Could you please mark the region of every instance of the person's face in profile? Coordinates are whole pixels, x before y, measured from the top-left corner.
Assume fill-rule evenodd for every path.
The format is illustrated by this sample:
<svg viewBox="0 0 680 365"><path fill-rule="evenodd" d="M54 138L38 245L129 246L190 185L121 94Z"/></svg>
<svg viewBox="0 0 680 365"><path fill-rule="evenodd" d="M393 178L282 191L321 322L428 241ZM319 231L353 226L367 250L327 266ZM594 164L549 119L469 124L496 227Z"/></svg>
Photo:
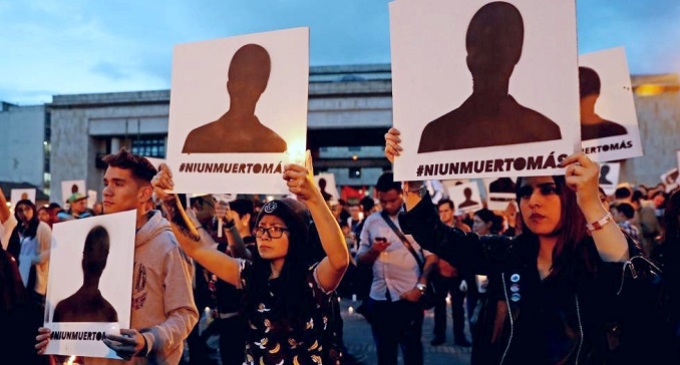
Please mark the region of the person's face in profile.
<svg viewBox="0 0 680 365"><path fill-rule="evenodd" d="M268 52L262 47L251 43L240 48L234 55L231 62L228 74L227 89L229 93L231 102L237 104L243 103L252 104L256 103L260 96L266 88L270 74L271 62Z"/></svg>
<svg viewBox="0 0 680 365"><path fill-rule="evenodd" d="M140 186L133 176L131 170L114 167L108 167L105 174L104 179L103 199L104 213L107 214L121 212L129 210L136 209L141 202L147 202L151 196L152 189L150 185Z"/></svg>

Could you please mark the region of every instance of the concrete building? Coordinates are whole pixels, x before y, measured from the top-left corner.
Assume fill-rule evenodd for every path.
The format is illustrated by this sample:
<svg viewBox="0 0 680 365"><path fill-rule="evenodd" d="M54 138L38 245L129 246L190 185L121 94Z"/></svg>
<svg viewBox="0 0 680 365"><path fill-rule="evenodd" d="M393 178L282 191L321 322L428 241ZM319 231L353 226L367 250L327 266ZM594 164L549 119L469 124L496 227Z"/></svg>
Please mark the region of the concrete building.
<svg viewBox="0 0 680 365"><path fill-rule="evenodd" d="M50 116L44 105L19 106L4 102L0 102L0 129L2 137L0 148L0 181L11 183L24 183L24 187L30 186L49 193L50 183ZM10 192L5 190L8 200Z"/></svg>
<svg viewBox="0 0 680 365"><path fill-rule="evenodd" d="M12 125L36 124L30 136L49 136L51 126L51 147L48 140L47 149L31 147L32 153L41 154L18 162L24 168L25 161L49 160L49 164L30 166L32 181L38 181L48 165L53 186L60 186L60 181L86 178L87 188L101 191L104 168L100 157L124 146L141 155L164 158L167 144L169 105L170 94L168 90L154 91L69 95L54 95L52 103L45 106L27 107L8 106L10 117L0 113L0 126L11 121ZM338 186L350 186L363 193L374 184L380 174L391 167L383 154L383 136L392 123L391 72L389 64L311 67L310 73L307 147L312 150L316 172L334 172ZM632 76L645 156L622 162L621 180L638 184L657 185L660 174L677 165L675 151L680 147L680 79L678 75ZM52 189L51 200L61 202L62 198L60 189ZM39 118L42 114L44 131L40 133ZM9 151L21 147L16 144L14 148L1 146ZM3 165L2 172L13 170Z"/></svg>

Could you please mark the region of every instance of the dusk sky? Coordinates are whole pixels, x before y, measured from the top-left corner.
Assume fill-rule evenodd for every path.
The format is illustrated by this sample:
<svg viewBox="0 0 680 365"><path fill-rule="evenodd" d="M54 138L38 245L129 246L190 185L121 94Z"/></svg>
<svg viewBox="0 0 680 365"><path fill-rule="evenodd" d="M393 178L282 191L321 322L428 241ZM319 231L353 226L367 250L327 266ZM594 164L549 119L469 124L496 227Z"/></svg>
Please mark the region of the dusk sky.
<svg viewBox="0 0 680 365"><path fill-rule="evenodd" d="M169 88L173 45L183 43L300 26L310 26L310 65L328 65L382 63L390 62L388 0L315 1L311 0L204 0L200 1L156 0L133 1L125 0L100 1L82 0L34 0L26 1L0 0L0 100L23 105L50 102L52 95L165 89ZM605 0L578 0L577 9L579 52L584 53L620 46L626 48L631 73L640 74L680 72L680 0L617 1Z"/></svg>

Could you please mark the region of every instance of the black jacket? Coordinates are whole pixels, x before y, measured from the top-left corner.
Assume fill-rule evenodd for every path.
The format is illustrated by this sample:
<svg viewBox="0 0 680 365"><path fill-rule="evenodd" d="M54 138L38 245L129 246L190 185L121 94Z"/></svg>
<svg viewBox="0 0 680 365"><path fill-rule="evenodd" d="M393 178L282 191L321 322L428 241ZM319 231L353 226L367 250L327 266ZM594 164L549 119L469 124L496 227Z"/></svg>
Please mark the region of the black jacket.
<svg viewBox="0 0 680 365"><path fill-rule="evenodd" d="M405 233L412 234L422 247L433 252L468 274L486 274L489 280L486 296L480 307L479 318L473 330L472 364L676 364L669 334L664 331L655 309L660 275L655 265L638 254L633 241L629 240L631 259L624 263L608 263L601 260L592 239L588 237L579 244L580 256L586 259L577 260L567 269L541 280L536 267L538 240L524 234L514 238L502 236L490 236L480 237L442 224L430 199L426 197L413 209L400 217L400 226Z"/></svg>

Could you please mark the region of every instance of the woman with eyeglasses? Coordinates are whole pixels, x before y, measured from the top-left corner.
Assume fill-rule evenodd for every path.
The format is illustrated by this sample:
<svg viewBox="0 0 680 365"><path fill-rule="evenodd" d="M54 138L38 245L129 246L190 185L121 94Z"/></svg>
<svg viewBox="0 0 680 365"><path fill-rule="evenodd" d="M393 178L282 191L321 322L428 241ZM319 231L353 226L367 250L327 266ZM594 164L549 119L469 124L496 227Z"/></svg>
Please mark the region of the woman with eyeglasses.
<svg viewBox="0 0 680 365"><path fill-rule="evenodd" d="M298 200L288 199L273 200L264 205L256 221L256 239L259 256L251 262L232 258L213 248L212 241L200 225L196 225L183 209L177 197L166 193L173 185L171 171L163 164L153 182L156 195L162 199L164 208L180 244L187 254L221 279L245 291L241 312L246 318L248 325L244 353L230 355L241 356L245 364L338 364L340 356L333 325L333 292L340 282L349 264L349 253L341 230L313 179L310 161L307 168L299 165L288 165L282 173L291 193L295 194ZM310 254L319 240L326 255L321 261L310 265ZM227 236L239 234L227 224ZM240 241L229 239L230 243Z"/></svg>
<svg viewBox="0 0 680 365"><path fill-rule="evenodd" d="M566 168L566 175L525 177L518 178L516 194L523 234L514 238L492 235L481 237L442 224L426 191L418 189L422 182L405 182L407 213L400 218L400 226L427 249L456 266L464 273L487 273L489 282L473 338L472 364L565 364L676 363L669 355L669 343L659 327L653 327L653 318L638 317L631 303L642 305L651 291L653 278L652 267L639 253L631 240L626 239L600 200L598 194L599 166L582 153L565 157L560 166ZM386 135L386 156L392 162L401 152L399 132L393 128Z"/></svg>

